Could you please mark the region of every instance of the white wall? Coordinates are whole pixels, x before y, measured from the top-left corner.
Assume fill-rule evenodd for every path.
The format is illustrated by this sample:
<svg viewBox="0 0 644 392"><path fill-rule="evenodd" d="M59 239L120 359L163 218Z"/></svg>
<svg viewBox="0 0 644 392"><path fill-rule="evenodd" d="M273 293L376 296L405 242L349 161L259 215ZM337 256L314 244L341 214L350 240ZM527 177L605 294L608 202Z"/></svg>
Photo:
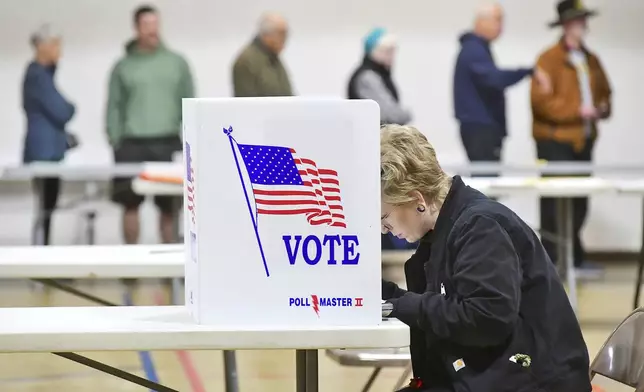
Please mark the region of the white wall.
<svg viewBox="0 0 644 392"><path fill-rule="evenodd" d="M415 112L415 123L431 138L444 162L457 163L465 160L452 116L451 78L458 34L469 27L476 0L443 1L411 0L396 3L379 0L328 0L324 2L274 0L269 4L289 18L293 30L284 58L298 94L344 96L347 77L361 56L361 37L374 25L386 26L400 36L400 49L395 74L404 101ZM74 162L109 162L110 156L103 131L103 114L108 73L113 63L123 52L124 42L131 37L131 12L137 3L128 1L83 0L23 0L0 2L0 163L15 163L19 161L24 124L20 104L20 87L23 70L30 57L28 35L40 22L56 23L65 33L64 55L57 77L58 86L77 106L77 114L70 126L82 138L82 147L69 155L68 160ZM639 122L644 54L641 49L641 38L644 34L644 3L640 0L588 0L587 5L600 9L601 15L591 21L590 47L599 53L615 90L613 119L606 123L596 150L596 163L644 163L639 153L644 142ZM199 96L230 96L230 64L236 53L251 37L256 19L267 3L257 0L239 0L233 3L217 0L151 1L161 9L166 44L186 55L195 74ZM504 37L493 47L499 65L515 66L532 64L539 52L556 39L556 32L547 29L545 24L555 17L554 1L505 0L507 21ZM638 199L593 199L591 217L585 235L589 249L636 250L639 245L641 208ZM527 81L508 91L510 134L504 152L505 162L531 163L535 158L531 134ZM536 200L508 201L531 223L538 223ZM107 222L100 230L111 233L105 241L118 241L117 228ZM0 226L12 225L11 220L0 218Z"/></svg>

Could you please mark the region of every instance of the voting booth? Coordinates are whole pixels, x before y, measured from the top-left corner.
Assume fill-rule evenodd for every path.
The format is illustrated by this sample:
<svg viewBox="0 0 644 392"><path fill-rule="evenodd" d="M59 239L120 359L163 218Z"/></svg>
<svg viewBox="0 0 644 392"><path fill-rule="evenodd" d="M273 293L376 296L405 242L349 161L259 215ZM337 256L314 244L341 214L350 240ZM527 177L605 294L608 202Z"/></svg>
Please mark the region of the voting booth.
<svg viewBox="0 0 644 392"><path fill-rule="evenodd" d="M320 99L295 97L257 98L183 99L185 241L186 249L186 303L197 323L242 328L252 328L289 325L295 327L317 326L378 325L381 320L380 193L379 158L379 106L371 100Z"/></svg>

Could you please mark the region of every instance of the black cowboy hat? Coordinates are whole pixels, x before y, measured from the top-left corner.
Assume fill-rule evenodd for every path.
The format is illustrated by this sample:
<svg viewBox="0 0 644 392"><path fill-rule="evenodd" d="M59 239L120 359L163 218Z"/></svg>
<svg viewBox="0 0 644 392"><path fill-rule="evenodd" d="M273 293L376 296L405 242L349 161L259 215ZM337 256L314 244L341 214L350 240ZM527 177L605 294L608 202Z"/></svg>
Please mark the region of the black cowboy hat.
<svg viewBox="0 0 644 392"><path fill-rule="evenodd" d="M585 8L581 0L561 0L557 5L558 20L557 20L548 24L551 27L555 27L559 26L568 21L575 19L591 17L597 15L596 11Z"/></svg>

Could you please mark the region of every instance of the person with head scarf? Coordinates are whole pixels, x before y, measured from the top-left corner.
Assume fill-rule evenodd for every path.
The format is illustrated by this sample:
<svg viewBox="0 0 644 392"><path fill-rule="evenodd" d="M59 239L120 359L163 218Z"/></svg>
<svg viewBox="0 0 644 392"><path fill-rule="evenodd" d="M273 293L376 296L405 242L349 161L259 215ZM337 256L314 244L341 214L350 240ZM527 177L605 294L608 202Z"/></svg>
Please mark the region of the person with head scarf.
<svg viewBox="0 0 644 392"><path fill-rule="evenodd" d="M392 282L382 281L383 316L396 318L410 326L410 347L414 379L404 391L448 392L461 391L494 392L591 392L588 351L577 319L556 270L537 235L516 213L465 184L459 176L450 176L440 167L434 148L420 131L410 126L390 125L381 128L381 227L383 233L389 232L410 242L421 240L417 250L404 266L408 290L402 289Z"/></svg>
<svg viewBox="0 0 644 392"><path fill-rule="evenodd" d="M375 28L364 38L364 57L362 62L352 75L348 87L348 99L372 99L380 105L380 118L381 124L393 123L398 124L406 124L410 122L412 117L409 111L400 104L398 90L392 79L391 70L395 57L397 46L395 37L382 28Z"/></svg>

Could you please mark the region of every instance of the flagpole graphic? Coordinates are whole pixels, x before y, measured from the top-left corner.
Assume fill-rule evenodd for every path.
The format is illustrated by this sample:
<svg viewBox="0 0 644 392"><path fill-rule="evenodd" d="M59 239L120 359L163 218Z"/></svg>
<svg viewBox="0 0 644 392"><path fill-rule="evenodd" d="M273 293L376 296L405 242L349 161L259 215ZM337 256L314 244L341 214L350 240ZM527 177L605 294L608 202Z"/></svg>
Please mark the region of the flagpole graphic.
<svg viewBox="0 0 644 392"><path fill-rule="evenodd" d="M341 199L339 178L336 170L319 167L315 161L307 157L299 156L294 148L289 147L259 144L240 144L232 135L233 127L223 128L223 132L228 137L249 212L262 258L266 275L270 277L269 270L258 227L258 215L281 216L290 216L297 215L304 216L310 226L326 226L340 228L347 228ZM247 175L252 191L252 196L247 189L244 173Z"/></svg>
<svg viewBox="0 0 644 392"><path fill-rule="evenodd" d="M233 129L231 125L228 129L224 128L223 131L228 137L237 168L240 181L246 200L247 206L254 229L256 236L256 238L261 255L266 275L268 277L270 276L265 255L259 234L257 221L252 209L248 193L245 186L239 161L235 148L236 141L232 135Z"/></svg>

